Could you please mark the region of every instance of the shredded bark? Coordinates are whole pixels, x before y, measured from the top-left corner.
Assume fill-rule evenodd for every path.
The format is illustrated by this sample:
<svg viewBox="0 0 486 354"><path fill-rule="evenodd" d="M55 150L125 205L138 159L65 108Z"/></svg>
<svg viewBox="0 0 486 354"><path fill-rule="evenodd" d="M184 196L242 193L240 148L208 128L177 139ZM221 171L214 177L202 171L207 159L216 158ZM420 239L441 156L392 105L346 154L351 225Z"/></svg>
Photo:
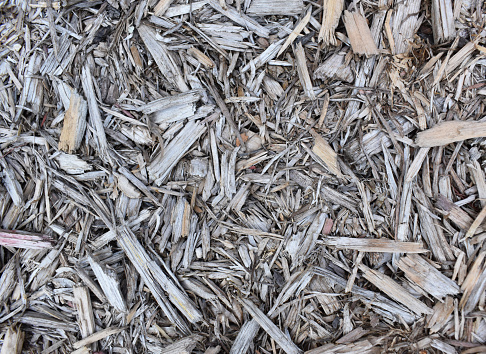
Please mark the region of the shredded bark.
<svg viewBox="0 0 486 354"><path fill-rule="evenodd" d="M285 0L175 0L42 1L0 0L0 354L37 353L386 353L483 353L486 340L486 176L486 81L486 12L481 1L461 0L403 1Z"/></svg>

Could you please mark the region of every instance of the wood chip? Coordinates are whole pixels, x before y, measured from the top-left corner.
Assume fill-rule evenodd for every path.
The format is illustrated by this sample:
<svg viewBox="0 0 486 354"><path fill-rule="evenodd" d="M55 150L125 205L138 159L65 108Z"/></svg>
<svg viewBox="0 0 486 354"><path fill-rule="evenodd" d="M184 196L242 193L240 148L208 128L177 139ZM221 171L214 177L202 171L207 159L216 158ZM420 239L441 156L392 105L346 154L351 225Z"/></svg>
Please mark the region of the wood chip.
<svg viewBox="0 0 486 354"><path fill-rule="evenodd" d="M378 54L378 50L365 19L360 13L356 12L352 12L345 10L344 13L344 22L349 39L351 43L352 48L355 53L369 56Z"/></svg>

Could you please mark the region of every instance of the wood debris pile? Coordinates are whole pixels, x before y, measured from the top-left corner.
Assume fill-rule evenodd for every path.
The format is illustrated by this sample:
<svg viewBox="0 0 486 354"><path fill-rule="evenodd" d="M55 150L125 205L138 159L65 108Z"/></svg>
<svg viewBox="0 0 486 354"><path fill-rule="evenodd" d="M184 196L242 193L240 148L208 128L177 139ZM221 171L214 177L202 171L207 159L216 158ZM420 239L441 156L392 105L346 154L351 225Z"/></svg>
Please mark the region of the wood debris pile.
<svg viewBox="0 0 486 354"><path fill-rule="evenodd" d="M1 353L289 353L480 352L486 339L486 180L485 176L486 16L482 1L418 0L391 1L213 0L80 0L46 1L0 0L0 302Z"/></svg>

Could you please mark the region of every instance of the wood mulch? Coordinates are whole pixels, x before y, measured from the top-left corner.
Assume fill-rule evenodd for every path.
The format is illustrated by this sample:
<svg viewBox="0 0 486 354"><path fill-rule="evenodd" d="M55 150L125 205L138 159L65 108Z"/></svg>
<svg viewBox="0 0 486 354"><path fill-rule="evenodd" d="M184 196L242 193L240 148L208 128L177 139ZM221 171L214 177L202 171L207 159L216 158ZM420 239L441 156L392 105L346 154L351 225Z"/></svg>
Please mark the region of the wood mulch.
<svg viewBox="0 0 486 354"><path fill-rule="evenodd" d="M486 351L486 154L486 4L475 0L388 1L300 0L88 0L0 0L0 334L1 354L34 353L260 353L477 353Z"/></svg>

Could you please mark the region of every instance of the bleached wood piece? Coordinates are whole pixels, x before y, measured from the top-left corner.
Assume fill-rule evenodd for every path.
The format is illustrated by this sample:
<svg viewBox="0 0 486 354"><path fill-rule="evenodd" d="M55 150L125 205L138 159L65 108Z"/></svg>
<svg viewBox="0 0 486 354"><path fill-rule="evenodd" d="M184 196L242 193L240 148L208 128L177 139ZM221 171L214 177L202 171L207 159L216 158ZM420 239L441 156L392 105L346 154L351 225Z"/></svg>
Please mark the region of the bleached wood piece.
<svg viewBox="0 0 486 354"><path fill-rule="evenodd" d="M189 298L187 294L174 283L151 258L133 234L127 227L124 227L117 232L117 240L129 259L135 267L154 297L156 298L157 302L168 318L186 333L190 332L187 324L183 321L172 307L164 301L165 297L164 290L169 294L169 299L191 323L196 323L202 321L202 315Z"/></svg>
<svg viewBox="0 0 486 354"><path fill-rule="evenodd" d="M122 175L115 172L113 174L116 178L117 183L116 185L118 189L122 192L129 198L135 199L139 199L141 196L141 192L123 175Z"/></svg>
<svg viewBox="0 0 486 354"><path fill-rule="evenodd" d="M22 205L23 195L23 191L20 184L17 179L14 170L8 165L6 160L2 158L0 161L0 165L3 171L2 176L3 183L15 206L19 207Z"/></svg>
<svg viewBox="0 0 486 354"><path fill-rule="evenodd" d="M91 349L85 346L83 347L82 347L76 350L71 352L71 354L91 354Z"/></svg>
<svg viewBox="0 0 486 354"><path fill-rule="evenodd" d="M71 95L69 107L64 116L63 126L58 147L62 150L71 153L79 148L83 139L86 126L87 104L85 100L79 95L73 92Z"/></svg>
<svg viewBox="0 0 486 354"><path fill-rule="evenodd" d="M83 282L83 283L87 285L88 287L93 293L101 302L105 302L107 300L102 290L96 282L92 279L90 277L83 269L79 267L75 267L76 273Z"/></svg>
<svg viewBox="0 0 486 354"><path fill-rule="evenodd" d="M89 122L96 132L95 137L99 150L99 154L102 159L110 164L111 164L111 159L109 155L108 149L108 145L101 115L96 98L94 90L92 75L88 65L86 64L82 69L82 73L81 78L83 89L86 96L89 110Z"/></svg>
<svg viewBox="0 0 486 354"><path fill-rule="evenodd" d="M347 282L344 292L347 293L351 292L351 291L356 279L359 267L365 255L365 252L360 250L358 254L350 275Z"/></svg>
<svg viewBox="0 0 486 354"><path fill-rule="evenodd" d="M367 163L366 155L371 156L382 152L382 145L389 148L392 144L392 140L386 133L379 129L377 129L370 132L363 136L363 142L364 154L360 146L360 143L356 140L350 142L347 151L348 156L356 163L363 165ZM400 124L404 134L408 134L414 129L413 125L409 122L398 116L397 122ZM396 136L400 135L397 132Z"/></svg>
<svg viewBox="0 0 486 354"><path fill-rule="evenodd" d="M201 1L196 1L189 4L174 5L169 7L166 12L165 11L164 17L169 18L191 13L191 11L194 12L204 7L207 3L207 1L203 0Z"/></svg>
<svg viewBox="0 0 486 354"><path fill-rule="evenodd" d="M64 33L60 38L59 42L60 46L57 55L53 50L49 55L42 65L39 72L43 75L49 74L50 75L60 75L65 68L68 64L67 60L69 56L68 53L72 43L68 33ZM80 37L76 39L81 39Z"/></svg>
<svg viewBox="0 0 486 354"><path fill-rule="evenodd" d="M257 69L264 65L268 62L276 57L279 51L282 47L282 42L284 41L283 39L273 43L259 55L254 58L246 65L241 69L242 74L243 73L249 70L253 65Z"/></svg>
<svg viewBox="0 0 486 354"><path fill-rule="evenodd" d="M167 80L171 84L181 92L185 92L189 90L189 88L185 82L179 67L175 62L165 44L156 40L156 31L146 25L142 25L137 29L143 41L155 60L162 74Z"/></svg>
<svg viewBox="0 0 486 354"><path fill-rule="evenodd" d="M318 41L323 41L324 46L337 45L337 42L335 36L335 30L338 25L344 5L344 0L323 0L323 8L322 21L321 27L319 32Z"/></svg>
<svg viewBox="0 0 486 354"><path fill-rule="evenodd" d="M35 114L38 114L43 100L43 87L40 83L39 79L36 75L40 67L41 57L34 52L30 59L24 75L24 85L20 99L17 105L17 109L15 117L15 121L18 121L27 103L31 104L32 110Z"/></svg>
<svg viewBox="0 0 486 354"><path fill-rule="evenodd" d="M160 345L162 344L152 344L148 343L148 348L152 354L170 354L174 353L183 354L191 354L198 343L202 341L204 337L197 335L191 335L191 336L183 338L177 341L172 344L165 346Z"/></svg>
<svg viewBox="0 0 486 354"><path fill-rule="evenodd" d="M369 56L378 54L378 49L372 37L370 29L367 24L365 19L360 13L356 12L352 12L345 10L344 13L344 22L346 29L352 48L355 53L364 55Z"/></svg>
<svg viewBox="0 0 486 354"><path fill-rule="evenodd" d="M60 320L48 315L31 311L26 311L18 320L18 322L31 326L35 326L47 328L55 330L62 330L72 332L79 330L77 324L71 322Z"/></svg>
<svg viewBox="0 0 486 354"><path fill-rule="evenodd" d="M7 332L3 340L3 344L1 349L0 354L21 354L25 335L23 331L13 326L8 328Z"/></svg>
<svg viewBox="0 0 486 354"><path fill-rule="evenodd" d="M208 68L212 68L216 65L214 63L208 56L198 49L194 47L190 47L187 52L192 56L198 60L201 64Z"/></svg>
<svg viewBox="0 0 486 354"><path fill-rule="evenodd" d="M423 258L420 256L411 254L406 257L402 257L397 264L399 268L403 271L408 279L439 300L443 300L444 297L448 295L455 295L459 293L460 289L458 285L452 280L443 274Z"/></svg>
<svg viewBox="0 0 486 354"><path fill-rule="evenodd" d="M304 8L303 0L253 0L250 5L247 11L248 14L252 14L260 16L275 15L283 15L287 16L292 15L299 15Z"/></svg>
<svg viewBox="0 0 486 354"><path fill-rule="evenodd" d="M414 297L404 288L388 276L375 270L369 268L362 264L359 267L365 278L393 299L401 303L418 315L425 314L431 314L432 310L422 302Z"/></svg>
<svg viewBox="0 0 486 354"><path fill-rule="evenodd" d="M154 15L159 17L164 15L164 14L168 9L173 1L174 0L160 0L156 5L154 8Z"/></svg>
<svg viewBox="0 0 486 354"><path fill-rule="evenodd" d="M324 185L325 186L321 186L320 194L323 199L324 200L330 203L335 203L344 207L345 207L355 213L358 213L357 209L357 205L355 201L347 196L332 188ZM309 177L300 172L292 169L289 173L290 178L302 187L305 188L312 186L313 184L312 178Z"/></svg>
<svg viewBox="0 0 486 354"><path fill-rule="evenodd" d="M443 353L450 354L457 354L456 348L452 345L440 340L436 338L433 338L431 342L431 347L434 348Z"/></svg>
<svg viewBox="0 0 486 354"><path fill-rule="evenodd" d="M244 27L249 29L253 31L258 35L265 38L269 38L270 30L262 26L255 20L243 14L239 13L236 9L232 7L227 5L227 9L223 9L220 4L220 3L215 0L208 0L208 3L216 10L233 21Z"/></svg>
<svg viewBox="0 0 486 354"><path fill-rule="evenodd" d="M352 343L342 344L332 344L334 343L325 344L316 348L306 351L305 354L336 354L340 353L367 354L374 354L379 353L380 349L377 343L371 343L374 341L365 339L366 340L357 341Z"/></svg>
<svg viewBox="0 0 486 354"><path fill-rule="evenodd" d="M438 332L442 328L450 321L452 317L451 315L454 310L454 301L452 296L447 296L443 302L437 302L433 309L433 314L427 317L426 327L430 329L431 334Z"/></svg>
<svg viewBox="0 0 486 354"><path fill-rule="evenodd" d="M413 43L413 38L420 25L421 21L419 21L419 12L422 0L406 0L397 4L396 9L393 15L391 28L394 38L395 48L394 55L399 54L407 54L411 48L411 43Z"/></svg>
<svg viewBox="0 0 486 354"><path fill-rule="evenodd" d="M228 52L222 48L219 44L203 31L199 28L193 25L189 22L186 22L187 25L199 35L212 47L219 53L224 57L227 59L229 58ZM198 26L202 27L201 25Z"/></svg>
<svg viewBox="0 0 486 354"><path fill-rule="evenodd" d="M370 30L374 43L381 43L381 36L386 14L386 0L379 0L378 4L379 10L374 14ZM371 56L362 62L357 73L354 85L358 87L367 86L368 84L368 76L375 68L376 56ZM353 101L349 102L349 103L345 113L345 119L344 124L347 125L357 118L360 105L359 101ZM352 95L356 95L359 93L356 89L352 91ZM368 160L364 155L364 161Z"/></svg>
<svg viewBox="0 0 486 354"><path fill-rule="evenodd" d="M18 264L18 258L13 256L3 268L2 274L0 278L0 303L6 303L9 298L13 292L14 288L18 281L17 276L17 268L16 264Z"/></svg>
<svg viewBox="0 0 486 354"><path fill-rule="evenodd" d="M416 155L414 159L409 168L405 177L405 182L407 183L412 182L415 177L421 169L424 160L428 153L429 149L430 148L421 148L416 154Z"/></svg>
<svg viewBox="0 0 486 354"><path fill-rule="evenodd" d="M354 74L350 66L345 63L346 52L339 52L333 54L321 64L319 66L314 72L313 77L319 79L333 79L340 80L348 82L352 82L354 79Z"/></svg>
<svg viewBox="0 0 486 354"><path fill-rule="evenodd" d="M314 100L315 96L311 79L308 71L306 59L304 49L301 42L300 42L295 45L294 49L294 53L296 60L296 65L299 78L305 94L309 99Z"/></svg>
<svg viewBox="0 0 486 354"><path fill-rule="evenodd" d="M486 177L482 167L479 162L475 160L468 164L467 166L470 172L472 179L476 186L478 192L478 196L480 200L480 202L483 207L486 206Z"/></svg>
<svg viewBox="0 0 486 354"><path fill-rule="evenodd" d="M72 344L73 348L78 349L89 345L107 337L111 335L114 335L119 333L125 330L126 328L127 327L122 327L120 328L113 326L94 333L91 335L81 340L74 343Z"/></svg>
<svg viewBox="0 0 486 354"><path fill-rule="evenodd" d="M206 129L204 125L198 122L191 121L186 124L184 128L169 144L164 150L166 151L160 153L150 164L147 168L148 171L155 184L160 185L171 172L173 168L197 139L203 134Z"/></svg>
<svg viewBox="0 0 486 354"><path fill-rule="evenodd" d="M477 216L474 221L471 225L465 236L465 238L468 238L473 236L486 217L486 205L485 205Z"/></svg>
<svg viewBox="0 0 486 354"><path fill-rule="evenodd" d="M486 266L484 263L486 252L482 250L479 254L474 261L468 272L467 276L460 288L464 291L460 301L459 306L464 312L466 314L472 311L476 306L485 290L486 286Z"/></svg>
<svg viewBox="0 0 486 354"><path fill-rule="evenodd" d="M180 110L180 106L189 105L194 103L201 99L202 90L192 90L180 94L164 97L151 102L144 105L140 106L137 110L145 114L149 114L155 112L167 110L171 108L176 107Z"/></svg>
<svg viewBox="0 0 486 354"><path fill-rule="evenodd" d="M396 229L396 239L399 241L408 241L409 239L410 230L409 226L411 213L411 202L412 198L413 182L405 180L402 185L402 191L399 202L399 207L398 217L396 222L398 225ZM408 162L410 153L410 149L406 145L404 152L404 159L405 163L404 170L408 172ZM398 255L394 253L394 261L398 260Z"/></svg>
<svg viewBox="0 0 486 354"><path fill-rule="evenodd" d="M437 222L430 210L432 207L429 200L422 189L417 186L413 186L413 194L415 198L415 203L420 223L420 228L422 232L422 236L428 245L432 253L437 260L441 262L445 262L449 259L453 259L453 255L449 244L444 236L443 232L439 225L436 224Z"/></svg>
<svg viewBox="0 0 486 354"><path fill-rule="evenodd" d="M309 9L304 17L299 22L295 27L294 29L289 35L280 49L277 55L278 56L280 56L294 41L306 26L308 23L310 19L311 15L311 9Z"/></svg>
<svg viewBox="0 0 486 354"><path fill-rule="evenodd" d="M161 205L159 201L145 184L132 174L129 170L122 166L117 170L122 174L122 175L126 177L129 181L143 193L153 202L157 205Z"/></svg>
<svg viewBox="0 0 486 354"><path fill-rule="evenodd" d="M326 236L322 241L323 244L340 249L348 249L357 250L365 252L376 252L399 253L423 253L428 251L424 248L422 244L417 242L402 242L393 240L383 239L355 238Z"/></svg>
<svg viewBox="0 0 486 354"><path fill-rule="evenodd" d="M474 220L463 210L460 207L453 203L444 196L439 194L436 201L436 207L443 211L444 213L452 222L465 231L469 230ZM476 229L476 233L483 232L484 228L480 226Z"/></svg>
<svg viewBox="0 0 486 354"><path fill-rule="evenodd" d="M87 337L95 332L95 327L94 316L88 287L82 286L76 286L72 288L75 301L76 308L78 313L78 322L82 338Z"/></svg>
<svg viewBox="0 0 486 354"><path fill-rule="evenodd" d="M65 171L69 174L80 174L92 170L93 167L85 161L75 155L63 153L61 151L55 158L58 162L61 169Z"/></svg>
<svg viewBox="0 0 486 354"><path fill-rule="evenodd" d="M406 323L411 323L415 321L416 317L405 307L385 297L378 293L364 289L356 285L353 285L351 290L352 294L360 298L368 304L372 306L375 311L386 317L395 321L405 320ZM325 278L326 280L339 285L344 289L347 284L347 280L342 278L334 273L320 267L314 267L313 272L315 274Z"/></svg>
<svg viewBox="0 0 486 354"><path fill-rule="evenodd" d="M296 295L307 286L307 285L311 280L313 276L313 272L309 270L306 270L295 273L292 277L290 277L287 283L278 296L273 306L267 314L268 317L261 313L266 318L261 319L265 321L265 319L269 321L269 318L273 318L279 314L278 309L280 305L288 300L291 296ZM257 319L253 318L252 320L246 322L242 327L239 334L235 340L231 349L230 354L242 353L247 352L254 338L258 332L260 325ZM319 231L322 227L322 222L320 228L318 227ZM319 224L318 219L316 223Z"/></svg>
<svg viewBox="0 0 486 354"><path fill-rule="evenodd" d="M474 42L468 42L467 44L463 46L460 50L449 59L447 63L447 67L445 69L445 74L446 76L451 74L456 68L467 60L476 49L478 43Z"/></svg>
<svg viewBox="0 0 486 354"><path fill-rule="evenodd" d="M341 178L343 177L339 165L337 158L337 154L325 139L319 134L313 130L311 130L311 135L315 138L315 142L314 146L312 150L316 156L320 158L324 164L328 167L329 171L336 175L337 177Z"/></svg>
<svg viewBox="0 0 486 354"><path fill-rule="evenodd" d="M275 101L279 99L284 93L284 91L282 87L279 82L267 76L265 76L263 80L263 86L270 98L271 97ZM264 126L261 121L259 121L255 120L255 122L261 131L265 129Z"/></svg>
<svg viewBox="0 0 486 354"><path fill-rule="evenodd" d="M303 351L298 348L272 321L257 307L250 300L244 299L238 299L239 301L255 320L279 345L285 352L290 354L295 353L303 353Z"/></svg>
<svg viewBox="0 0 486 354"><path fill-rule="evenodd" d="M438 124L431 128L418 133L415 143L421 147L430 147L446 145L455 142L473 138L484 137L486 136L486 122L466 121L445 121Z"/></svg>
<svg viewBox="0 0 486 354"><path fill-rule="evenodd" d="M452 5L452 0L432 0L431 14L432 16L432 24L434 37L434 41L436 44L446 42L454 39L456 35Z"/></svg>
<svg viewBox="0 0 486 354"><path fill-rule="evenodd" d="M114 272L108 269L104 266L93 256L88 256L88 260L92 269L95 274L97 279L108 301L117 311L122 312L127 312L127 307L125 301L120 289L120 284Z"/></svg>
<svg viewBox="0 0 486 354"><path fill-rule="evenodd" d="M259 323L255 319L251 319L243 324L239 331L238 335L233 344L229 353L230 354L237 354L247 352L247 351L258 332L260 328Z"/></svg>

